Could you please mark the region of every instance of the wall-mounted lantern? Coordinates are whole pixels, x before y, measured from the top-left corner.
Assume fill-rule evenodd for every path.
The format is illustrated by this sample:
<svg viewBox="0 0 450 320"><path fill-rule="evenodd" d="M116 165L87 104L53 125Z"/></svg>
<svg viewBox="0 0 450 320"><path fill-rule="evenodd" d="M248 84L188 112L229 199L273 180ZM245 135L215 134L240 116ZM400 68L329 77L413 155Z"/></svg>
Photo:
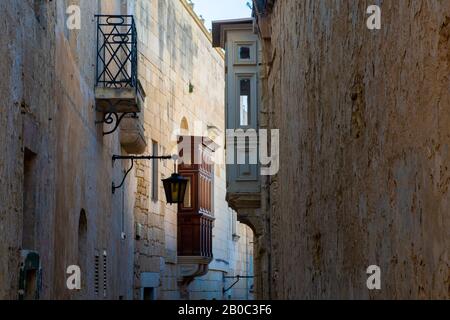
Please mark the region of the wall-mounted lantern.
<svg viewBox="0 0 450 320"><path fill-rule="evenodd" d="M172 177L162 180L166 196L167 204L179 204L184 202L185 195L188 182L188 180L177 173L175 173L170 176Z"/></svg>
<svg viewBox="0 0 450 320"><path fill-rule="evenodd" d="M176 204L183 203L186 191L188 180L177 173L173 173L170 178L162 180L166 196L166 200L168 204ZM131 160L131 166L126 172L120 184L117 187L113 181L112 186L112 193L114 194L116 189L122 188L126 178L133 168L135 160L155 160L153 159L162 160L178 160L178 155L170 156L122 156L114 155L112 159L113 163L117 160Z"/></svg>

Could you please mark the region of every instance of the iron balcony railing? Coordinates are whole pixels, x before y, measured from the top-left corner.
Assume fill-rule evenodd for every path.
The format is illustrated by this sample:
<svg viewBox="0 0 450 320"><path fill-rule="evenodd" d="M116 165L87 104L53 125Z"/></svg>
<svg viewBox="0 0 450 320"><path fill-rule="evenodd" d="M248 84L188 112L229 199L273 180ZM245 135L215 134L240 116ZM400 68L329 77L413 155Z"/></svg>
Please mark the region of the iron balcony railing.
<svg viewBox="0 0 450 320"><path fill-rule="evenodd" d="M137 32L134 17L129 15L96 15L97 21L97 63L96 84L98 87L117 88L137 88L137 67L138 63L137 42Z"/></svg>

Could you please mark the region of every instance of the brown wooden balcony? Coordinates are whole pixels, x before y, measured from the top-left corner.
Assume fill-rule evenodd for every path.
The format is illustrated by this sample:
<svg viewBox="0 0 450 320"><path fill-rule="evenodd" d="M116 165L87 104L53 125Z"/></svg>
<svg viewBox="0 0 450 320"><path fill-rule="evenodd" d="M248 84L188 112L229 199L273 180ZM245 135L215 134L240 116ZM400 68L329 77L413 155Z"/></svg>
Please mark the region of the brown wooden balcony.
<svg viewBox="0 0 450 320"><path fill-rule="evenodd" d="M180 138L179 146L181 146L180 155L184 161L179 167L179 171L182 176L188 179L188 186L186 192L184 203L180 204L178 210L178 257L191 257L199 257L204 263L209 264L213 257L212 244L212 231L214 223L213 194L213 165L211 164L212 154L215 148L209 139L202 137L193 137L189 136Z"/></svg>

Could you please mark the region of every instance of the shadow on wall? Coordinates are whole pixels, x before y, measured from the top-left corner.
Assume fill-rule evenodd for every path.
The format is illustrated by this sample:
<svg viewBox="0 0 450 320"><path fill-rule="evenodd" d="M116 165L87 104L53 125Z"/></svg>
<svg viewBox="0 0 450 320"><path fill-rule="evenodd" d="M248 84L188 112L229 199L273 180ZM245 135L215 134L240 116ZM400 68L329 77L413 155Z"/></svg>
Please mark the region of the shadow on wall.
<svg viewBox="0 0 450 320"><path fill-rule="evenodd" d="M164 56L165 48L169 53L171 58L170 63L171 68L175 68L179 64L181 68L187 72L186 76L191 79L193 75L194 58L196 58L198 54L198 46L194 40L193 42L193 29L191 25L176 20L176 11L172 0L158 1L158 7L159 55L162 60ZM178 23L183 23L181 34L177 34L175 29ZM181 62L179 59L176 43L181 43L181 58Z"/></svg>

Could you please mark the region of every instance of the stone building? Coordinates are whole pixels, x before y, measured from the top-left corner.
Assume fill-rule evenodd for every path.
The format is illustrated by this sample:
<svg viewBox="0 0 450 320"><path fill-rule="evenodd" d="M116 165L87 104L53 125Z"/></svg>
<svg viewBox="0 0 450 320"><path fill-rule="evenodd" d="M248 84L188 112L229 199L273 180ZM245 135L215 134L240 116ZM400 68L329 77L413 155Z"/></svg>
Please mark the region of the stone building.
<svg viewBox="0 0 450 320"><path fill-rule="evenodd" d="M135 13L138 29L143 30L140 34L139 48L141 53L139 63L143 88L149 98L143 111L142 121L149 143L148 152L176 154L176 135L204 136L212 138L221 146L224 133L224 52L211 48L211 35L186 1L166 1L136 1ZM135 206L136 222L143 226L144 237L136 243L135 289L142 287L142 276L152 278L156 283L160 282L161 286L156 288L156 296L173 299L178 298L180 293L179 279L181 258L177 256L177 207L166 207L161 184L157 186L158 190L151 190L151 182L153 173L151 163L143 162L139 166L136 176L137 184L137 196ZM214 207L215 215L213 243L214 258L209 267L209 272L189 285L190 298L194 299L217 298L241 298L248 297L241 292L233 297L233 290L223 295L222 290L232 284L233 279L223 278L240 275L247 276L252 275L252 233L247 227L236 222L225 200L225 168L223 159L218 159L214 169ZM173 171L173 164L167 162L161 165L161 178L167 177ZM237 288L242 288L246 283L242 280ZM217 157L225 157L219 149ZM138 289L135 294L141 294Z"/></svg>
<svg viewBox="0 0 450 320"><path fill-rule="evenodd" d="M234 201L232 205L238 212L238 219L252 226L256 234L255 263L257 297L279 299L347 298L354 299L446 299L450 298L449 175L450 100L449 65L450 3L441 1L374 1L254 0L254 21L215 22L214 45L229 48L230 35L238 29L257 34L261 64L258 79L259 94L258 123L260 128L279 129L279 171L276 175L260 178L260 189L255 191L252 204ZM380 31L367 28L367 8L372 4L380 5L382 22ZM372 265L379 266L381 273L381 290L369 290L367 268ZM239 194L239 189L232 199L248 199L249 194ZM226 51L231 56L238 51Z"/></svg>
<svg viewBox="0 0 450 320"><path fill-rule="evenodd" d="M238 222L225 200L225 166L219 160L212 171L211 213L213 217L211 258L203 272L183 283L185 271L177 252L178 217L177 206L166 204L161 179L169 177L174 170L173 161L137 160L129 174L130 160L113 160L113 156L148 155L171 155L177 152L178 136L201 136L218 140L217 158L223 156L220 138L224 131L224 59L222 51L211 48L211 36L185 0L56 0L1 1L0 8L3 13L1 41L6 44L0 47L2 79L0 83L0 144L3 151L0 156L0 299L208 299L251 299L252 280L242 281L224 294L237 276L252 276L252 230ZM81 267L82 290L68 290L66 270L71 264ZM77 29L77 13L81 20Z"/></svg>

